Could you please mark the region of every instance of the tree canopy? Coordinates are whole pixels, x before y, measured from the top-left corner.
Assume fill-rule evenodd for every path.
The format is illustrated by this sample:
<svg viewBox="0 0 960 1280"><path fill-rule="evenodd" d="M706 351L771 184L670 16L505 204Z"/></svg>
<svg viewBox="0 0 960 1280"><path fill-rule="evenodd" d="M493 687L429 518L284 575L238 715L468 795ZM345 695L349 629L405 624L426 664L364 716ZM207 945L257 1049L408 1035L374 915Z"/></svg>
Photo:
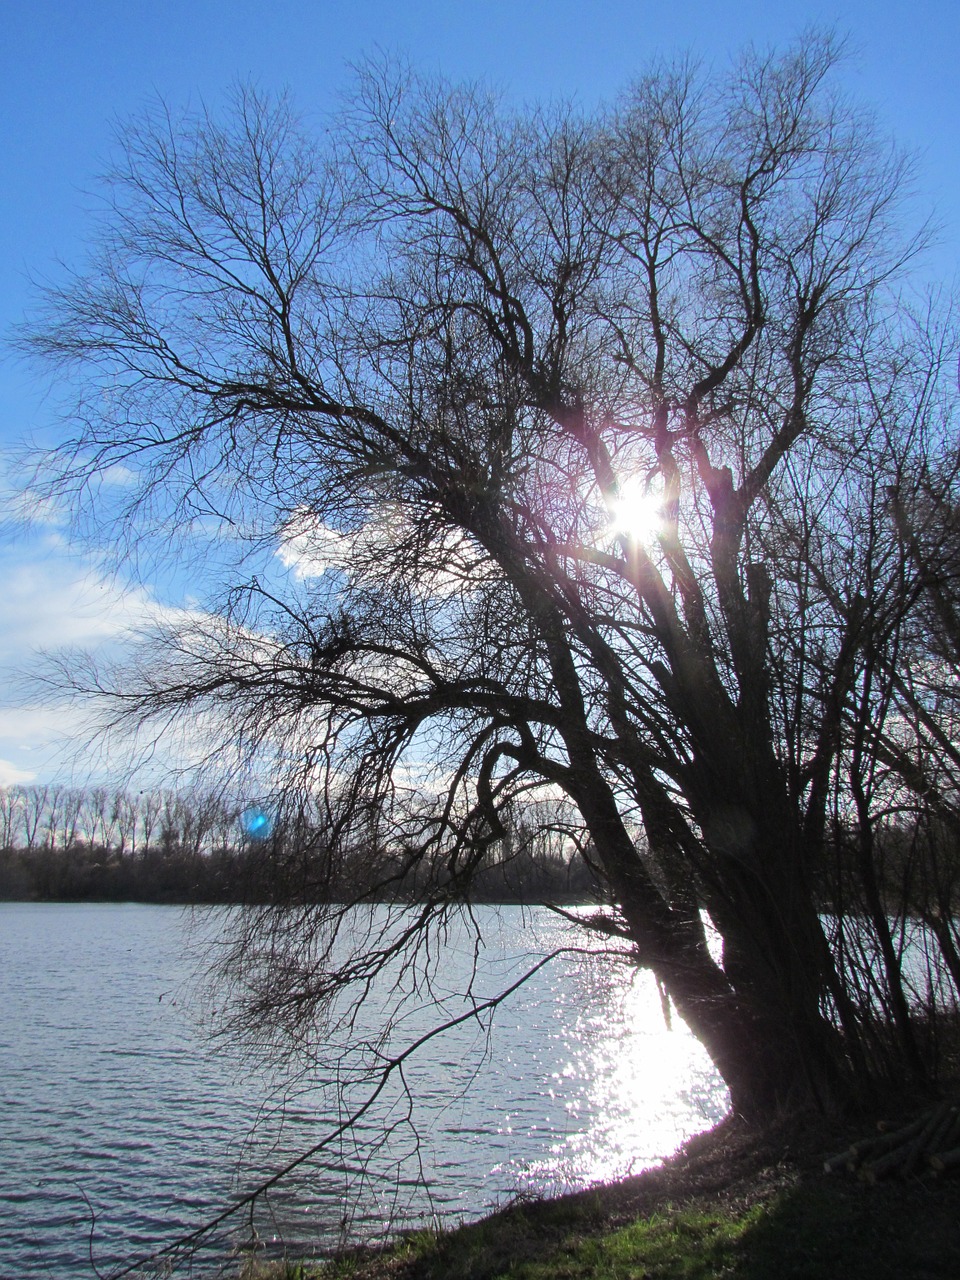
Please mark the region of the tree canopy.
<svg viewBox="0 0 960 1280"><path fill-rule="evenodd" d="M956 433L948 369L957 349L945 308L909 306L903 282L925 232L907 230L910 164L831 82L836 47L814 34L781 55L747 54L723 77L685 61L657 64L608 108L511 110L484 88L430 81L388 63L362 66L349 102L327 133L311 137L285 102L242 90L228 119L154 111L126 131L91 267L55 292L29 343L78 381L77 431L47 462L47 484L93 509L125 551L203 545L207 577L223 572L204 609L156 626L133 663L115 670L70 666L70 683L100 696L126 726L185 722L255 765L280 821L303 832L276 864L277 910L252 916L236 955L275 958L250 985L256 1012L301 1024L341 979L369 979L389 948L371 945L338 968L332 945L340 910L322 902L325 879L362 848L387 850L360 896L375 898L417 876L419 909L388 947L409 946L526 832L555 833L570 857L587 858L604 888L593 926L623 939L703 1040L745 1114L788 1104L835 1107L882 1077L930 1071L896 959L907 914L902 891L891 908L890 854L907 883L938 883L948 948L956 823L954 550L933 562L923 548L955 521ZM722 958L710 955L705 915L723 938Z"/></svg>

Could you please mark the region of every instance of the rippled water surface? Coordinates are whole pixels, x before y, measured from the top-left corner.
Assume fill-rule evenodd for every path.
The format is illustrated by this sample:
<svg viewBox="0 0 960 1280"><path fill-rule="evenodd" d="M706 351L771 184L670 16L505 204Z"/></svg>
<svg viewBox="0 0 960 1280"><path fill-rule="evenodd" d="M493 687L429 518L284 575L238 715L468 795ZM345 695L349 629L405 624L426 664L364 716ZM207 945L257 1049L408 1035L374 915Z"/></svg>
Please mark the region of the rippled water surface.
<svg viewBox="0 0 960 1280"><path fill-rule="evenodd" d="M237 1047L208 1040L200 1005L184 986L193 970L180 909L132 905L0 904L0 1278L46 1274L71 1280L111 1270L174 1239L331 1132L331 1115L311 1072L283 1079L250 1068ZM194 1262L192 1275L217 1275L232 1246L255 1236L267 1246L300 1252L329 1246L346 1234L375 1237L391 1226L475 1216L520 1191L578 1187L651 1164L726 1111L726 1091L697 1043L678 1020L667 1028L655 986L618 965L568 957L542 970L499 1010L490 1037L472 1021L428 1044L409 1062L405 1077L414 1102L398 1086L387 1089L355 1133L303 1165L240 1221L231 1221ZM479 990L493 994L537 954L572 939L568 927L547 912L492 907L480 913L487 948L480 963ZM454 931L438 971L451 992L465 980L473 955ZM411 1016L403 1033L411 1038L430 1025L427 1009Z"/></svg>

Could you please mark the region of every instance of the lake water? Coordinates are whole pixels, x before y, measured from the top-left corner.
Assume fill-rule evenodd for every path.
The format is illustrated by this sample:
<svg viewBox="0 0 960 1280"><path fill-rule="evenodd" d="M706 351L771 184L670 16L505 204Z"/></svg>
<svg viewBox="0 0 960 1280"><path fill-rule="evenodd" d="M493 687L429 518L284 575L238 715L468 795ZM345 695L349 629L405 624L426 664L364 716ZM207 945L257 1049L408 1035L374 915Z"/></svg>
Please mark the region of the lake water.
<svg viewBox="0 0 960 1280"><path fill-rule="evenodd" d="M186 986L193 970L184 913L176 908L130 905L5 904L0 908L0 1280L41 1274L71 1280L111 1271L176 1239L331 1133L332 1102L321 1081L331 1071L322 1054L313 1068L270 1073L250 1065L238 1046L209 1038L203 1004ZM211 1235L184 1271L196 1276L236 1273L229 1252L255 1238L268 1250L298 1254L420 1223L476 1217L519 1193L570 1189L647 1167L726 1112L727 1092L699 1045L677 1019L667 1028L655 985L608 960L567 957L548 965L499 1009L490 1036L472 1021L428 1045L408 1063L409 1096L397 1084L388 1088L355 1131L302 1165L249 1212ZM478 982L492 992L540 952L582 938L550 912L509 907L480 909L485 944ZM454 932L438 968L453 992L475 962ZM415 1037L432 1014L422 1008L403 1034ZM359 1023L356 1035L372 1039L377 1028Z"/></svg>

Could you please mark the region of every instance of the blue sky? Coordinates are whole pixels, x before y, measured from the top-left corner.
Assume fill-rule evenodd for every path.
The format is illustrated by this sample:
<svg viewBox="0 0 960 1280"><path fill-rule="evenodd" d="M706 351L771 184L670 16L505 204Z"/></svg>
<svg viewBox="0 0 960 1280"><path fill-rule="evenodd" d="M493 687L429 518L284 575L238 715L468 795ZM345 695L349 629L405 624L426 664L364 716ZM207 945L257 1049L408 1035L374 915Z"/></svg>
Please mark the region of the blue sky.
<svg viewBox="0 0 960 1280"><path fill-rule="evenodd" d="M568 0L460 0L351 0L350 4L311 0L3 0L0 4L0 173L0 334L8 333L31 305L30 275L57 279L57 260L76 261L84 242L99 170L117 124L157 93L177 107L200 101L215 106L233 81L252 79L267 89L289 88L302 114L320 119L350 81L349 62L378 47L407 55L418 67L454 78L486 78L520 101L572 96L586 106L612 96L654 56L690 49L720 69L743 44L783 44L811 23L831 26L850 39L851 56L843 74L851 93L875 108L884 127L920 156L918 190L921 207L935 210L944 229L924 269L930 278L954 284L960 246L960 0L836 0L832 3L759 0L610 0L581 4ZM189 582L125 584L107 578L99 561L71 546L68 527L52 522L18 535L8 531L0 548L0 783L65 776L69 768L68 732L75 720L54 702L23 708L10 668L29 665L34 647L107 642L159 600L167 606L189 602ZM24 434L52 431L52 400L43 381L9 359L0 364L0 455Z"/></svg>

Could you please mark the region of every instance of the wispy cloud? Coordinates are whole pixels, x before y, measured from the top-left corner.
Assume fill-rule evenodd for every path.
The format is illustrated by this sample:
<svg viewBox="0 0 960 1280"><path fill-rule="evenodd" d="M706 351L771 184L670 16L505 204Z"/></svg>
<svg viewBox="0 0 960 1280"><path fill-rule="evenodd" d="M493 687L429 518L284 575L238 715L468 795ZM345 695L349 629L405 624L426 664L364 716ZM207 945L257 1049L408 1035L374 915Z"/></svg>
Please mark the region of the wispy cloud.
<svg viewBox="0 0 960 1280"><path fill-rule="evenodd" d="M0 585L4 622L0 635L0 784L62 774L73 769L80 746L90 738L92 724L85 710L52 689L48 698L40 692L44 655L65 649L90 650L116 657L137 631L167 613L144 586L125 586L109 575L94 557L73 554L59 533L47 532L0 549ZM84 767L106 766L105 759L81 761Z"/></svg>
<svg viewBox="0 0 960 1280"><path fill-rule="evenodd" d="M284 529L283 536L276 554L285 568L291 570L298 579L316 578L331 570L345 570L350 562L353 543L352 539L329 528L306 508L297 510Z"/></svg>
<svg viewBox="0 0 960 1280"><path fill-rule="evenodd" d="M353 578L378 576L391 569L412 574L416 589L422 597L440 599L475 588L491 573L490 562L480 549L459 531L439 528L426 541L411 520L410 513L398 504L386 503L376 510L368 521L354 532L343 534L331 529L306 507L297 509L285 527L275 555L300 579L317 578L329 571L339 571Z"/></svg>
<svg viewBox="0 0 960 1280"><path fill-rule="evenodd" d="M21 783L31 782L36 775L32 772L20 769L7 760L0 758L0 787L5 787Z"/></svg>

